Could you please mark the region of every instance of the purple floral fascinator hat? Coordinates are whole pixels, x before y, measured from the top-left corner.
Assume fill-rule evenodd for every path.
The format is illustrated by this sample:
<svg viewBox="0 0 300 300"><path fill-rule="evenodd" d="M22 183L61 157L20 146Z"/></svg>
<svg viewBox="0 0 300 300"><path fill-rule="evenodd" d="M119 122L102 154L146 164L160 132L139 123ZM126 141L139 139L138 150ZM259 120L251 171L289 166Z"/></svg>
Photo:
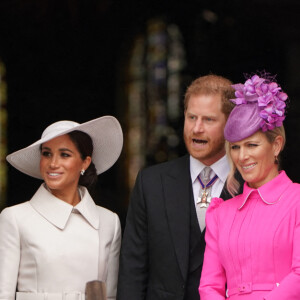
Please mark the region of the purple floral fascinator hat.
<svg viewBox="0 0 300 300"><path fill-rule="evenodd" d="M288 97L287 94L281 91L281 87L274 81L274 76L272 79L267 73L264 79L255 74L243 84L240 83L233 85L235 92L236 99L231 99L236 105L229 116L224 131L225 139L231 142L237 142L250 136L261 129L263 132L282 126L283 121L285 118L285 113L286 101Z"/></svg>

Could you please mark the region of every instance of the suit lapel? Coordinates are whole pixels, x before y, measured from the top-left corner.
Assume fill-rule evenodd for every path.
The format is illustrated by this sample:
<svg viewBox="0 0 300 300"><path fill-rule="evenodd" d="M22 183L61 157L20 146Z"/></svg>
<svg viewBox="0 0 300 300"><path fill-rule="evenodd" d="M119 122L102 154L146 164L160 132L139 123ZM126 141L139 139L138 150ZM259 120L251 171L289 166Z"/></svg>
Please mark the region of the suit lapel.
<svg viewBox="0 0 300 300"><path fill-rule="evenodd" d="M178 160L176 164L172 165L169 171L162 179L164 188L165 203L168 221L173 242L178 261L178 263L184 279L186 278L188 270L189 259L189 246L190 224L190 204L191 202L190 197L192 196L191 189L191 183L189 167L189 156L184 156L183 158Z"/></svg>
<svg viewBox="0 0 300 300"><path fill-rule="evenodd" d="M243 187L244 181L242 177L238 171L236 171L234 175L236 180L238 181L240 185L239 189L238 194L241 194L243 191ZM233 197L229 192L226 187L226 181L225 184L220 196L223 200L227 200L232 198Z"/></svg>
<svg viewBox="0 0 300 300"><path fill-rule="evenodd" d="M229 193L226 187L226 182L225 184L220 195L220 198L224 199L222 200L227 200L231 198L232 198L231 194Z"/></svg>

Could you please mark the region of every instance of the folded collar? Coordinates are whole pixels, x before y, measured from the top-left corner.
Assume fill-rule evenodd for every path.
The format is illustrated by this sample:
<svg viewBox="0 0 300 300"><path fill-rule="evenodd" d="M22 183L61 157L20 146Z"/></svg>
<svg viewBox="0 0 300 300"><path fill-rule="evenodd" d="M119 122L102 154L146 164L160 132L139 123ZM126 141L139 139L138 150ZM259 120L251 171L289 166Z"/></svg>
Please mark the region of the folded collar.
<svg viewBox="0 0 300 300"><path fill-rule="evenodd" d="M64 229L72 212L77 212L81 214L87 221L90 225L96 229L99 229L99 216L97 212L97 208L93 200L85 187L80 187L80 191L82 196L81 201L74 207L64 201L59 199L53 195L46 189L45 184L42 184L30 201L30 203L37 212L38 212L46 219L51 223L60 229Z"/></svg>
<svg viewBox="0 0 300 300"><path fill-rule="evenodd" d="M241 196L241 204L239 208L240 209L242 209L245 205L249 197L252 193L252 192L257 191L260 197L263 202L269 205L271 205L275 204L280 201L282 196L285 191L292 183L292 182L286 174L285 171L280 171L278 176L277 176L262 186L260 188L256 189L249 187L247 183L245 181L244 186L243 193Z"/></svg>
<svg viewBox="0 0 300 300"><path fill-rule="evenodd" d="M226 180L230 170L229 163L226 155L223 156L223 157L216 162L210 166L213 171L224 184ZM191 178L192 182L196 182L195 181L202 170L207 166L203 164L203 163L191 156L190 157L190 166Z"/></svg>

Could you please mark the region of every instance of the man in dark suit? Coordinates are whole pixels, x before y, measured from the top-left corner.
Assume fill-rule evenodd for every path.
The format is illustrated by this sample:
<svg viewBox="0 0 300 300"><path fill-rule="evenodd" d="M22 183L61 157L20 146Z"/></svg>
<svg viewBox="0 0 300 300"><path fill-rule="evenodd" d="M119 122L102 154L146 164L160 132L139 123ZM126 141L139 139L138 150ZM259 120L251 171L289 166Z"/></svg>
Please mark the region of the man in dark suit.
<svg viewBox="0 0 300 300"><path fill-rule="evenodd" d="M225 153L223 130L228 116L234 105L228 100L234 97L234 91L231 86L231 82L223 77L214 75L208 75L196 79L187 89L184 102L185 106L184 139L189 154L171 161L147 168L139 172L131 198L127 216L121 251L117 300L200 300L198 289L203 261L205 245L204 235L205 231L205 212L211 197L220 197L227 199L231 197L224 186L230 168ZM210 167L209 183L203 185L200 175L206 166Z"/></svg>

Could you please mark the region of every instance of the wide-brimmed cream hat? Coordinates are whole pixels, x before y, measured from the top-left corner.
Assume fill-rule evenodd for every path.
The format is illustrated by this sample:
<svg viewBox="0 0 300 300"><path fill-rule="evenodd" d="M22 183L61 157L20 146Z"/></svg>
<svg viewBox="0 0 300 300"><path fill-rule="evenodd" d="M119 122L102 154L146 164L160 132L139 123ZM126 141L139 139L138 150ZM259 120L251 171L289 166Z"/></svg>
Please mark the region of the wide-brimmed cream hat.
<svg viewBox="0 0 300 300"><path fill-rule="evenodd" d="M111 116L104 116L81 124L71 121L59 121L52 124L45 129L40 140L39 140L27 147L10 154L6 157L7 161L18 170L26 174L36 178L42 179L40 172L40 158L41 154L40 149L40 145L54 138L68 133L77 130L87 133L91 138L93 142L93 148L92 160L95 165L98 174L102 173L111 167L117 160L121 152L123 144L123 135L121 127L117 119Z"/></svg>

